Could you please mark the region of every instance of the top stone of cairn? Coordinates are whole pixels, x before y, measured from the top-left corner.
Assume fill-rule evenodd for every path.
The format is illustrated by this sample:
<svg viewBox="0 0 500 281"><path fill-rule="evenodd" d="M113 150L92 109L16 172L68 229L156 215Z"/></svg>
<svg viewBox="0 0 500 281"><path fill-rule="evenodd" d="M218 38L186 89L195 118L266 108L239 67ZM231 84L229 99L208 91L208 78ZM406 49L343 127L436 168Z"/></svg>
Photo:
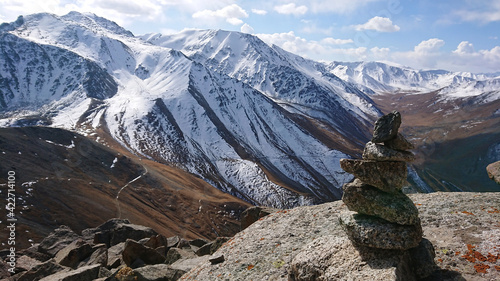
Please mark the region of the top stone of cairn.
<svg viewBox="0 0 500 281"><path fill-rule="evenodd" d="M371 141L374 143L381 143L397 138L398 130L401 124L401 115L397 110L383 116L377 120L375 124L373 136Z"/></svg>

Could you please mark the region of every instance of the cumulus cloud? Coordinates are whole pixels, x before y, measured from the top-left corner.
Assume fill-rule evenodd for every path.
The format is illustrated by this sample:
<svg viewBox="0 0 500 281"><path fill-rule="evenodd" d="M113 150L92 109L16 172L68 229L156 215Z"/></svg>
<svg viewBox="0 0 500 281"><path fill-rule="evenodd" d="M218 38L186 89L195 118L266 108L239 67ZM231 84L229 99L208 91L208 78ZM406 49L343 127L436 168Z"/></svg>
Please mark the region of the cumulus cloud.
<svg viewBox="0 0 500 281"><path fill-rule="evenodd" d="M241 32L245 33L252 34L254 33L254 29L249 25L246 23L242 25L240 31L241 29Z"/></svg>
<svg viewBox="0 0 500 281"><path fill-rule="evenodd" d="M256 9L252 9L251 11L256 14L261 15L266 15L267 13L267 11L265 10Z"/></svg>
<svg viewBox="0 0 500 281"><path fill-rule="evenodd" d="M371 18L369 21L364 24L359 25L355 25L354 28L359 31L368 30L374 30L380 32L396 32L400 30L399 26L393 24L393 23L389 18L376 16L376 17Z"/></svg>
<svg viewBox="0 0 500 281"><path fill-rule="evenodd" d="M426 53L424 54L434 53L438 52L441 47L445 45L445 41L442 40L437 38L433 38L428 40L420 42L417 46L414 47L414 51L417 53Z"/></svg>
<svg viewBox="0 0 500 281"><path fill-rule="evenodd" d="M462 41L458 46L456 50L452 52L459 54L475 53L474 52L474 48L473 44L467 41Z"/></svg>
<svg viewBox="0 0 500 281"><path fill-rule="evenodd" d="M341 45L353 43L355 42L351 39L336 39L329 37L328 37L321 40L321 43L332 45Z"/></svg>
<svg viewBox="0 0 500 281"><path fill-rule="evenodd" d="M298 6L297 7L295 3L290 3L288 4L287 4L276 6L275 5L274 10L281 14L292 14L296 16L302 15L306 13L307 13L308 9L305 5Z"/></svg>
<svg viewBox="0 0 500 281"><path fill-rule="evenodd" d="M500 21L500 1L496 0L495 1L487 0L477 0L472 2L466 3L467 7L464 9L454 11L453 14L459 17L462 21L471 22L476 22L487 23Z"/></svg>
<svg viewBox="0 0 500 281"><path fill-rule="evenodd" d="M194 13L192 16L195 19L209 21L220 19L224 19L227 22L233 25L239 25L243 23L242 18L248 18L248 13L242 8L236 4L233 4L218 10L205 10Z"/></svg>

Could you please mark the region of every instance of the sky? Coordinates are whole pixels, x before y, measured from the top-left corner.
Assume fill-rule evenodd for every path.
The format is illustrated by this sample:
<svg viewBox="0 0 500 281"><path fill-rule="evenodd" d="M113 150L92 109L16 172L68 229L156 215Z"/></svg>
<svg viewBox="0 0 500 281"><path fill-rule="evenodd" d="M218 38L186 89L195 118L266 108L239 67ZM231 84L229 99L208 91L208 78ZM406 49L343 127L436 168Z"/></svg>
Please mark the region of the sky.
<svg viewBox="0 0 500 281"><path fill-rule="evenodd" d="M219 29L249 33L257 36L269 44L275 44L290 52L319 61L375 61L390 62L418 69L441 69L479 73L500 72L500 0L294 0L254 0L250 1L226 0L46 0L40 1L0 0L0 22L12 22L20 15L44 12L63 15L71 11L90 12L114 21L137 35L152 33L172 34L187 29Z"/></svg>

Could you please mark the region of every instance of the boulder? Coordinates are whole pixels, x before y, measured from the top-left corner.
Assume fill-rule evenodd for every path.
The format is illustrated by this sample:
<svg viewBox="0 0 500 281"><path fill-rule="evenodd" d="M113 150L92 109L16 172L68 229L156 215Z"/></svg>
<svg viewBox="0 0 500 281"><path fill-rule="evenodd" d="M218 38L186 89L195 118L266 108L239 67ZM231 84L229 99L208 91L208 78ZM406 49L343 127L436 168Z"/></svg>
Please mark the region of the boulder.
<svg viewBox="0 0 500 281"><path fill-rule="evenodd" d="M177 247L177 246L181 240L182 239L178 236L174 236L172 237L168 237L167 240L167 248Z"/></svg>
<svg viewBox="0 0 500 281"><path fill-rule="evenodd" d="M429 277L439 269L434 260L435 256L436 256L434 248L431 242L425 238L421 240L418 246L409 250L411 262L412 271L417 279L423 279Z"/></svg>
<svg viewBox="0 0 500 281"><path fill-rule="evenodd" d="M165 257L163 256L154 249L143 245L131 239L127 239L123 250L122 255L123 260L127 266L131 266L135 261L139 259L143 261L144 263L149 265L162 263L165 261Z"/></svg>
<svg viewBox="0 0 500 281"><path fill-rule="evenodd" d="M422 238L422 230L420 223L416 225L400 225L392 223L376 217L354 213L355 212L344 212L339 216L339 221L341 225L346 232L348 236L355 245L383 249L407 250L418 246Z"/></svg>
<svg viewBox="0 0 500 281"><path fill-rule="evenodd" d="M89 265L91 266L86 266L70 271L65 271L50 275L44 278L40 279L40 281L87 281L97 279L99 276L100 269L100 265Z"/></svg>
<svg viewBox="0 0 500 281"><path fill-rule="evenodd" d="M263 217L276 212L280 210L277 209L268 207L259 206L255 206L248 208L242 212L241 217L241 230L243 230L256 221Z"/></svg>
<svg viewBox="0 0 500 281"><path fill-rule="evenodd" d="M389 140L384 142L384 145L390 148L403 151L410 150L415 148L413 144L406 139L401 133L398 133L396 137L397 138L391 139Z"/></svg>
<svg viewBox="0 0 500 281"><path fill-rule="evenodd" d="M341 159L340 162L341 168L367 184L378 188L383 191L391 193L399 192L406 183L407 175L407 168L405 162L396 162L392 161L382 162L378 162L369 160Z"/></svg>
<svg viewBox="0 0 500 281"><path fill-rule="evenodd" d="M168 252L167 253L165 261L166 264L172 264L178 260L185 259L189 259L197 257L194 253L193 251L187 249L175 248L170 248Z"/></svg>
<svg viewBox="0 0 500 281"><path fill-rule="evenodd" d="M98 264L104 267L106 267L108 262L108 250L105 244L97 244L99 245L95 245L92 249L92 253L89 258L85 260L83 264L84 266Z"/></svg>
<svg viewBox="0 0 500 281"><path fill-rule="evenodd" d="M35 266L29 270L25 272L20 274L18 277L16 275L16 280L19 281L26 281L39 280L47 276L54 274L63 270L65 268L58 264L52 259L40 264Z"/></svg>
<svg viewBox="0 0 500 281"><path fill-rule="evenodd" d="M75 240L80 237L79 235L74 232L67 226L63 225L58 228L41 241L38 247L38 251L42 253L50 255L52 257L54 257L56 253L70 244Z"/></svg>
<svg viewBox="0 0 500 281"><path fill-rule="evenodd" d="M107 267L110 268L116 268L123 264L123 261L122 254L124 250L125 246L125 242L123 242L108 248L107 252L108 258Z"/></svg>
<svg viewBox="0 0 500 281"><path fill-rule="evenodd" d="M393 223L404 225L414 225L419 222L418 215L418 210L411 199L407 196L400 192L391 193L387 193L369 185L364 184L361 180L356 179L351 183L345 184L343 187L343 195L342 200L351 211L355 211L359 213L378 217Z"/></svg>
<svg viewBox="0 0 500 281"><path fill-rule="evenodd" d="M190 240L189 243L192 246L194 246L199 248L207 244L210 241L208 241L204 239L199 238L199 239Z"/></svg>
<svg viewBox="0 0 500 281"><path fill-rule="evenodd" d="M77 267L79 263L89 257L92 253L92 246L82 239L77 239L67 246L58 252L55 257L55 261L61 265L73 268Z"/></svg>
<svg viewBox="0 0 500 281"><path fill-rule="evenodd" d="M383 145L377 144L372 142L368 142L365 146L362 157L366 160L385 161L396 161L411 162L415 160L415 156L413 153L405 151L396 150Z"/></svg>
<svg viewBox="0 0 500 281"><path fill-rule="evenodd" d="M148 265L134 270L135 274L137 277L136 281L171 281L178 280L186 271L178 269L175 269L168 265L164 264L158 264L156 265Z"/></svg>
<svg viewBox="0 0 500 281"><path fill-rule="evenodd" d="M373 136L371 141L375 143L381 143L393 139L397 136L398 130L401 124L401 116L399 112L395 111L381 117L376 121L374 129Z"/></svg>
<svg viewBox="0 0 500 281"><path fill-rule="evenodd" d="M360 280L383 281L395 280L406 281L415 280L411 271L411 261L408 254L403 251L377 249L364 247L359 247L355 245L345 237L326 236L317 239L302 248L292 260L288 273L288 280L292 281L305 280Z"/></svg>
<svg viewBox="0 0 500 281"><path fill-rule="evenodd" d="M164 246L167 246L167 238L164 236L159 234L157 235L151 236L151 237L147 239L147 240L144 244L145 246L156 249L156 248Z"/></svg>
<svg viewBox="0 0 500 281"><path fill-rule="evenodd" d="M158 234L151 228L139 225L131 224L126 220L112 219L95 229L94 243L97 244L103 243L110 247L130 239L138 241L144 238L149 238Z"/></svg>
<svg viewBox="0 0 500 281"><path fill-rule="evenodd" d="M15 270L16 272L27 271L31 270L32 268L39 265L43 263L43 262L32 258L28 256L20 256L16 261L16 268Z"/></svg>
<svg viewBox="0 0 500 281"><path fill-rule="evenodd" d="M489 178L493 180L498 184L500 184L500 161L499 161L488 165L486 169L488 174Z"/></svg>

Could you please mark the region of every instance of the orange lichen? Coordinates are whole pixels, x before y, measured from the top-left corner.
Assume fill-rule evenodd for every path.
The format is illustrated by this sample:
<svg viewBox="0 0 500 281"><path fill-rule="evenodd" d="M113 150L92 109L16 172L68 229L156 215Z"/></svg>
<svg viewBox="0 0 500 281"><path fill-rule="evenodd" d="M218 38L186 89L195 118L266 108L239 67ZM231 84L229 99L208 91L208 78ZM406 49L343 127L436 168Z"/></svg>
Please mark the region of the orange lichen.
<svg viewBox="0 0 500 281"><path fill-rule="evenodd" d="M498 208L490 207L494 210L492 211L488 211L488 213L500 213L500 210L496 209Z"/></svg>
<svg viewBox="0 0 500 281"><path fill-rule="evenodd" d="M456 257L457 256L461 254L460 253L462 252L459 251L455 252Z"/></svg>
<svg viewBox="0 0 500 281"><path fill-rule="evenodd" d="M500 272L500 266L494 266L496 270Z"/></svg>
<svg viewBox="0 0 500 281"><path fill-rule="evenodd" d="M260 241L265 240L265 238L261 238Z"/></svg>
<svg viewBox="0 0 500 281"><path fill-rule="evenodd" d="M247 266L247 270L250 270L254 268L256 266L251 264Z"/></svg>
<svg viewBox="0 0 500 281"><path fill-rule="evenodd" d="M491 268L490 267L489 265L481 264L475 264L474 267L476 271L476 272L481 273L487 273L487 269Z"/></svg>
<svg viewBox="0 0 500 281"><path fill-rule="evenodd" d="M473 213L465 211L462 211L462 213L469 215L475 215Z"/></svg>
<svg viewBox="0 0 500 281"><path fill-rule="evenodd" d="M491 263L496 263L497 260L500 259L500 255L494 255L490 253L488 253L487 257L487 261Z"/></svg>
<svg viewBox="0 0 500 281"><path fill-rule="evenodd" d="M439 258L438 261L442 263L443 261L443 259Z"/></svg>

